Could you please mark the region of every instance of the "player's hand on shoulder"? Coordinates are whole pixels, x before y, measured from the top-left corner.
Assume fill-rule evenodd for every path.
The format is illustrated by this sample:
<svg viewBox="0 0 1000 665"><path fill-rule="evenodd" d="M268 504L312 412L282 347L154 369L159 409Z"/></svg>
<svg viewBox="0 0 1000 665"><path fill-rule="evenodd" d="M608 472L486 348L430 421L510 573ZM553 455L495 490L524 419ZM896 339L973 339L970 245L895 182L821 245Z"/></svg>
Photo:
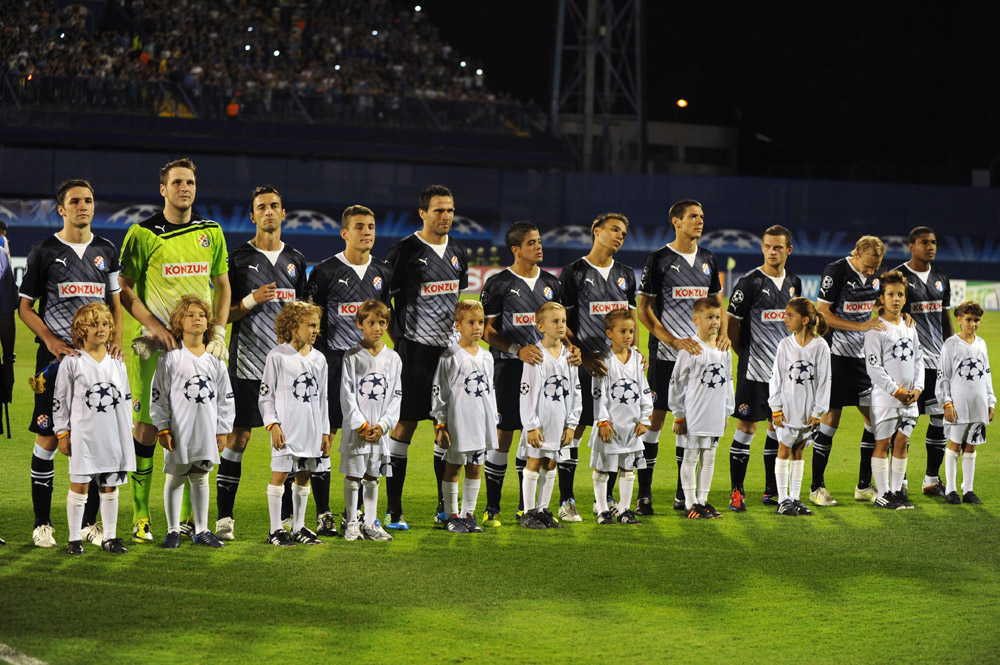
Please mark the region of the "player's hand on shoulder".
<svg viewBox="0 0 1000 665"><path fill-rule="evenodd" d="M911 315L906 312L902 312L902 318L904 322L908 328L913 328L915 325L915 321Z"/></svg>
<svg viewBox="0 0 1000 665"><path fill-rule="evenodd" d="M568 361L571 366L580 366L582 363L582 352L580 348L572 344L568 344L567 347L570 353Z"/></svg>
<svg viewBox="0 0 1000 665"><path fill-rule="evenodd" d="M643 371L648 371L649 367L649 361L648 357L644 354L642 352L637 346L632 346L633 350L638 354Z"/></svg>
<svg viewBox="0 0 1000 665"><path fill-rule="evenodd" d="M878 318L872 318L859 325L862 332L866 332L872 330L884 331L886 328L885 324Z"/></svg>
<svg viewBox="0 0 1000 665"><path fill-rule="evenodd" d="M66 356L75 356L79 355L79 351L68 344L62 339L54 336L51 342L46 342L46 346L49 352L56 358L60 360Z"/></svg>
<svg viewBox="0 0 1000 665"><path fill-rule="evenodd" d="M225 326L216 324L214 328L212 339L206 344L206 351L221 361L225 359L228 355L228 350L225 343Z"/></svg>
<svg viewBox="0 0 1000 665"><path fill-rule="evenodd" d="M582 359L581 366L586 371L593 377L601 378L607 375L607 368L604 362L597 356L588 356Z"/></svg>
<svg viewBox="0 0 1000 665"><path fill-rule="evenodd" d="M178 342L163 325L157 322L150 331L150 337L154 339L160 346L163 350L170 351L178 348Z"/></svg>
<svg viewBox="0 0 1000 665"><path fill-rule="evenodd" d="M717 349L724 352L730 350L732 346L732 343L729 337L721 335L717 337L716 344Z"/></svg>
<svg viewBox="0 0 1000 665"><path fill-rule="evenodd" d="M700 346L694 338L688 337L690 338L675 338L674 342L672 342L670 346L676 350L680 351L681 350L693 355L700 355L702 351Z"/></svg>
<svg viewBox="0 0 1000 665"><path fill-rule="evenodd" d="M523 346L518 350L517 357L524 362L531 365L536 365L542 363L543 357L541 350L533 344Z"/></svg>

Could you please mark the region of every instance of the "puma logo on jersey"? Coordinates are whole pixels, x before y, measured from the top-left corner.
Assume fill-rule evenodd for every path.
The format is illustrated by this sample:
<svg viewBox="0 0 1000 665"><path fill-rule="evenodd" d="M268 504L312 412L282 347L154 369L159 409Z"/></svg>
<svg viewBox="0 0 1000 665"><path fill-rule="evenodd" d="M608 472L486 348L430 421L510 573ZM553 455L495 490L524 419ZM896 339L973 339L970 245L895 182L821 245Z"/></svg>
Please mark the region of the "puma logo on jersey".
<svg viewBox="0 0 1000 665"><path fill-rule="evenodd" d="M67 265L67 260L64 258L56 258L55 262L61 263L65 268Z"/></svg>
<svg viewBox="0 0 1000 665"><path fill-rule="evenodd" d="M673 264L669 267L679 272L680 272L680 267L677 265Z"/></svg>
<svg viewBox="0 0 1000 665"><path fill-rule="evenodd" d="M154 226L155 229L159 229L161 233L165 233L165 226L161 225L154 225Z"/></svg>
<svg viewBox="0 0 1000 665"><path fill-rule="evenodd" d="M248 264L248 269L251 269L259 273L259 270L257 265L252 265Z"/></svg>
<svg viewBox="0 0 1000 665"><path fill-rule="evenodd" d="M596 286L595 282L590 278L585 278L585 283L589 283L594 286Z"/></svg>
<svg viewBox="0 0 1000 665"><path fill-rule="evenodd" d="M520 296L520 290L511 288L510 291L510 292L516 294L519 298Z"/></svg>
<svg viewBox="0 0 1000 665"><path fill-rule="evenodd" d="M425 265L427 265L428 261L428 259L426 258L418 258L417 261Z"/></svg>
<svg viewBox="0 0 1000 665"><path fill-rule="evenodd" d="M349 286L349 284L348 280L342 279L338 279L338 283L341 283L345 285L345 286Z"/></svg>
<svg viewBox="0 0 1000 665"><path fill-rule="evenodd" d="M856 283L852 281L848 281L846 282L847 286L848 286L852 288L858 288Z"/></svg>
<svg viewBox="0 0 1000 665"><path fill-rule="evenodd" d="M771 295L769 289L765 288L763 288L762 287L761 292L768 295Z"/></svg>

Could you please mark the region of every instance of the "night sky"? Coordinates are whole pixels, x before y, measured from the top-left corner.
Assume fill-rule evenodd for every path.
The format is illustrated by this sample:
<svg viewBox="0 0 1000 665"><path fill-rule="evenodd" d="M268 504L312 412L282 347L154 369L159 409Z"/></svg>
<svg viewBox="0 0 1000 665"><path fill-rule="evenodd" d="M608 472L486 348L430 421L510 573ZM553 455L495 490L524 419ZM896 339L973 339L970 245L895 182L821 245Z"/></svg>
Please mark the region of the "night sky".
<svg viewBox="0 0 1000 665"><path fill-rule="evenodd" d="M646 1L645 7L647 118L728 125L740 128L740 174L753 175L969 185L972 169L987 169L1000 155L1000 138L995 126L1000 119L1000 54L993 22L983 11L964 10L961 2L931 7L909 4L801 3L783 12L759 8L765 3L744 3L735 11L729 3ZM491 88L507 91L523 101L532 99L547 111L550 97L557 2L550 0L470 2L462 0L429 0L421 4L446 41L464 55L483 64ZM675 101L682 96L691 103L686 109L676 108Z"/></svg>

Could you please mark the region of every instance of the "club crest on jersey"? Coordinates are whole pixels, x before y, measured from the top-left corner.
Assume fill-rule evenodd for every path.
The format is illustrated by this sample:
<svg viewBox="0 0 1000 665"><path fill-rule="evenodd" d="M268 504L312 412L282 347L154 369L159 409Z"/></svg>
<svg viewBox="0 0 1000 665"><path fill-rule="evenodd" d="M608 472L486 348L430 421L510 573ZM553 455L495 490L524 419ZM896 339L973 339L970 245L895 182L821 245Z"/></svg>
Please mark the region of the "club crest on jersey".
<svg viewBox="0 0 1000 665"><path fill-rule="evenodd" d="M141 401L137 399L133 399L133 411L137 413L141 411L142 406L141 405Z"/></svg>
<svg viewBox="0 0 1000 665"><path fill-rule="evenodd" d="M286 268L286 272L290 278L294 279L296 277L297 273L295 266L291 263L289 263Z"/></svg>
<svg viewBox="0 0 1000 665"><path fill-rule="evenodd" d="M879 288L880 282L878 278L877 278L872 281L871 287L872 289L877 291Z"/></svg>
<svg viewBox="0 0 1000 665"><path fill-rule="evenodd" d="M376 291L382 291L383 281L381 277L377 275L372 279L372 284Z"/></svg>
<svg viewBox="0 0 1000 665"><path fill-rule="evenodd" d="M40 428L45 429L49 429L50 425L50 417L46 414L40 414L36 419L36 423Z"/></svg>
<svg viewBox="0 0 1000 665"><path fill-rule="evenodd" d="M788 292L790 297L795 297L795 295L796 291L794 286L790 286Z"/></svg>
<svg viewBox="0 0 1000 665"><path fill-rule="evenodd" d="M749 405L745 403L739 405L738 409L738 413L741 415L745 416L749 414Z"/></svg>
<svg viewBox="0 0 1000 665"><path fill-rule="evenodd" d="M451 259L451 265L452 265L454 269L459 270L461 269L461 265L459 260L458 257L453 255Z"/></svg>
<svg viewBox="0 0 1000 665"><path fill-rule="evenodd" d="M620 276L617 280L617 284L621 291L626 291L627 287L627 282L625 278Z"/></svg>
<svg viewBox="0 0 1000 665"><path fill-rule="evenodd" d="M707 263L703 263L702 267L702 271L706 276L710 275L711 271L709 266Z"/></svg>
<svg viewBox="0 0 1000 665"><path fill-rule="evenodd" d="M543 294L547 300L552 300L553 296L553 292L551 288L551 287L546 286L543 290Z"/></svg>
<svg viewBox="0 0 1000 665"><path fill-rule="evenodd" d="M94 259L94 263L95 267L102 271L106 269L106 263L104 257L99 255ZM940 282L937 283L940 284Z"/></svg>
<svg viewBox="0 0 1000 665"><path fill-rule="evenodd" d="M943 292L943 286L942 282L939 280L935 282L935 289L939 292Z"/></svg>
<svg viewBox="0 0 1000 665"><path fill-rule="evenodd" d="M207 248L210 246L210 240L206 234L200 234L198 240L199 243L202 247Z"/></svg>

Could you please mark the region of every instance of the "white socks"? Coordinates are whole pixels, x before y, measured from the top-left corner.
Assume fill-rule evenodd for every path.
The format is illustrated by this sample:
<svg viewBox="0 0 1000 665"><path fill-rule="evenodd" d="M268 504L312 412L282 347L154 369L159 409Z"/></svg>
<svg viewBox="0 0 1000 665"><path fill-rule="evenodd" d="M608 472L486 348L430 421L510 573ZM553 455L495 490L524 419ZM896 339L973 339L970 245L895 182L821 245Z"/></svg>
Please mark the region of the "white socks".
<svg viewBox="0 0 1000 665"><path fill-rule="evenodd" d="M378 490L379 484L378 480L362 480L361 484L363 487L363 501L365 514L364 523L368 526L374 526L378 509ZM355 507L356 505L356 494L355 496Z"/></svg>
<svg viewBox="0 0 1000 665"><path fill-rule="evenodd" d="M294 533L300 532L304 525L306 508L310 491L309 485L303 486L293 482L292 487L293 524L292 531Z"/></svg>
<svg viewBox="0 0 1000 665"><path fill-rule="evenodd" d="M86 504L88 495L75 493L70 489L67 495L67 510L68 528L69 534L68 538L69 542L81 540L81 526L84 507Z"/></svg>
<svg viewBox="0 0 1000 665"><path fill-rule="evenodd" d="M775 461L775 468L774 470L777 488L779 505L789 498L789 492L788 488L791 459L785 459L777 458Z"/></svg>
<svg viewBox="0 0 1000 665"><path fill-rule="evenodd" d="M556 469L544 471L540 472L539 486L538 484L539 497L535 508L544 509L548 509L551 501L551 497L555 484L557 473Z"/></svg>
<svg viewBox="0 0 1000 665"><path fill-rule="evenodd" d="M191 472L187 475L190 488L190 496L195 528L195 534L201 533L207 530L209 503L209 473L205 472L201 473Z"/></svg>
<svg viewBox="0 0 1000 665"><path fill-rule="evenodd" d="M901 458L892 457L890 464L890 485L891 491L896 492L901 491L906 470L907 464L907 458Z"/></svg>
<svg viewBox="0 0 1000 665"><path fill-rule="evenodd" d="M788 498L796 501L800 499L801 489L804 472L805 460L792 460L790 464L790 485L788 494Z"/></svg>
<svg viewBox="0 0 1000 665"><path fill-rule="evenodd" d="M449 516L458 514L458 482L454 482L442 481L441 485L445 512Z"/></svg>
<svg viewBox="0 0 1000 665"><path fill-rule="evenodd" d="M169 473L165 474L164 491L164 502L167 526L167 531L179 532L180 516L185 482L186 476L177 476Z"/></svg>
<svg viewBox="0 0 1000 665"><path fill-rule="evenodd" d="M281 506L284 489L284 485L278 485L268 484L266 490L269 514L270 522L270 528L269 532L271 533L282 528L281 523Z"/></svg>
<svg viewBox="0 0 1000 665"><path fill-rule="evenodd" d="M525 512L531 511L535 509L537 487L539 483L540 471L531 471L526 469L522 474L522 492Z"/></svg>
<svg viewBox="0 0 1000 665"><path fill-rule="evenodd" d="M699 450L695 449L683 449L683 460L680 472L681 484L684 494L686 507L689 511L698 501L696 492L697 484L697 468L699 457Z"/></svg>
<svg viewBox="0 0 1000 665"><path fill-rule="evenodd" d="M961 452L962 460L963 481L960 492L957 483L957 470L959 453L947 448L944 452L945 479L946 481L946 493L956 492L960 494L973 491L974 484L976 452Z"/></svg>
<svg viewBox="0 0 1000 665"><path fill-rule="evenodd" d="M975 466L976 452L964 452L962 456L963 480L962 487L963 493L972 492L974 484Z"/></svg>
<svg viewBox="0 0 1000 665"><path fill-rule="evenodd" d="M635 471L620 471L618 480L619 494L618 512L622 513L630 508L635 479Z"/></svg>
<svg viewBox="0 0 1000 665"><path fill-rule="evenodd" d="M698 478L698 503L703 505L707 503L714 471L716 448L700 449L701 459L701 466Z"/></svg>
<svg viewBox="0 0 1000 665"><path fill-rule="evenodd" d="M873 456L871 461L872 467L872 476L878 496L881 497L890 491L889 480L889 462L888 458L881 458Z"/></svg>
<svg viewBox="0 0 1000 665"><path fill-rule="evenodd" d="M119 494L117 486L112 492L101 493L101 498L100 511L103 524L104 540L110 540L117 537L117 525Z"/></svg>
<svg viewBox="0 0 1000 665"><path fill-rule="evenodd" d="M348 522L356 520L357 510L358 494L360 487L359 481L353 480L345 477L343 485L344 489L345 514Z"/></svg>
<svg viewBox="0 0 1000 665"><path fill-rule="evenodd" d="M595 498L599 515L609 510L607 500L607 489L609 478L609 474L595 470L592 475Z"/></svg>
<svg viewBox="0 0 1000 665"><path fill-rule="evenodd" d="M464 517L468 515L475 515L475 511L481 484L481 479L473 479L465 478L463 482L461 516Z"/></svg>

